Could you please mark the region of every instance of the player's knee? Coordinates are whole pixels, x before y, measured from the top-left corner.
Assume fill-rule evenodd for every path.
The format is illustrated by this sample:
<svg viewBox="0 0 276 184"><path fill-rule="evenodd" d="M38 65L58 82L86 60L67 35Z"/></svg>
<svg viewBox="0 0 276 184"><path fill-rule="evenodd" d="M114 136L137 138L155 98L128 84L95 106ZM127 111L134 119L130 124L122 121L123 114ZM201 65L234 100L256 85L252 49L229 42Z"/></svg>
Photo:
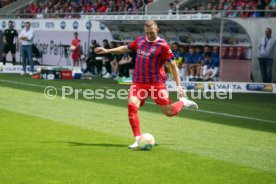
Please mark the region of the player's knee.
<svg viewBox="0 0 276 184"><path fill-rule="evenodd" d="M169 117L171 117L175 115L172 110L172 107L170 106L166 106L162 108L163 114L164 114Z"/></svg>
<svg viewBox="0 0 276 184"><path fill-rule="evenodd" d="M163 113L167 116L170 117L174 116L174 114L172 112L168 111Z"/></svg>
<svg viewBox="0 0 276 184"><path fill-rule="evenodd" d="M137 104L132 103L128 103L128 113L137 113L138 109L139 108L135 105Z"/></svg>
<svg viewBox="0 0 276 184"><path fill-rule="evenodd" d="M140 102L138 98L136 97L130 97L128 100L128 104L133 104L137 106L138 108L140 106Z"/></svg>

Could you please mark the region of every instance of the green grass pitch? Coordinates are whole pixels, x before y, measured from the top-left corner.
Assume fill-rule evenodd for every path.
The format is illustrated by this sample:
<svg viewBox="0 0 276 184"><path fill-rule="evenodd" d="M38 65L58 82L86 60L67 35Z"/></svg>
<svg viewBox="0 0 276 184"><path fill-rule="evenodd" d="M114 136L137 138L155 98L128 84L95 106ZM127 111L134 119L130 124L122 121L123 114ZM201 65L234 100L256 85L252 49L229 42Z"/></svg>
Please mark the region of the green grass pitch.
<svg viewBox="0 0 276 184"><path fill-rule="evenodd" d="M108 100L87 100L83 99L75 100L74 95L62 100L60 95L53 100L46 99L43 94L44 88L49 85L60 89L63 85L69 85L75 88L87 89L128 88L128 86L120 86L111 80L97 79L90 81L49 81L33 79L27 76L0 74L0 184L65 184L130 183L178 183L182 184L199 183L219 183L256 184L263 183L267 184L276 183L276 95L266 94L233 94L233 100L195 100L199 105L201 111L195 111L183 110L177 117L169 118L162 114L160 109L149 100L139 111L142 131L151 133L155 138L157 145L150 151L140 151L128 150L127 146L133 142L132 134L127 117L127 101L118 99ZM171 92L171 98L175 101L175 94ZM216 111L220 114L211 114ZM224 114L236 115L229 116Z"/></svg>

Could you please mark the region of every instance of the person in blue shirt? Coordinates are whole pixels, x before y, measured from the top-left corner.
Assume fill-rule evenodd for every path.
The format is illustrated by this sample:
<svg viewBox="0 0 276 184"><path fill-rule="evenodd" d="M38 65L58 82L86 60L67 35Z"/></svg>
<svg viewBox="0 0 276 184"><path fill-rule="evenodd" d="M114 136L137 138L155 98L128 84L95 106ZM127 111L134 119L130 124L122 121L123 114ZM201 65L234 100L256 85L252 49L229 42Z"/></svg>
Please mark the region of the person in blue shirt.
<svg viewBox="0 0 276 184"><path fill-rule="evenodd" d="M208 52L204 53L204 64L202 74L205 81L213 80L214 77L218 75L219 69L219 61L218 57L212 57L212 56L211 52Z"/></svg>
<svg viewBox="0 0 276 184"><path fill-rule="evenodd" d="M176 63L180 71L180 68L183 58L181 57L180 50L179 51L180 46L178 42L174 42L171 46L171 50L172 50L174 56L174 60ZM167 76L169 80L173 79L170 77L173 76L172 69L170 66L166 66L169 73L167 73Z"/></svg>
<svg viewBox="0 0 276 184"><path fill-rule="evenodd" d="M199 46L197 46L195 50L196 54L195 52L195 60L196 64L195 71L196 69L195 73L196 73L195 77L197 81L202 80L202 75L201 75L204 62L204 56L201 50L201 47Z"/></svg>
<svg viewBox="0 0 276 184"><path fill-rule="evenodd" d="M196 69L196 62L195 51L194 47L190 47L188 52L185 58L186 64L187 62L186 67L186 81L194 80L195 73Z"/></svg>
<svg viewBox="0 0 276 184"><path fill-rule="evenodd" d="M186 61L185 59L187 54L186 47L184 45L180 45L179 50L181 63L179 63L178 68L179 66L181 80L184 81L186 80L186 73L185 75L186 67Z"/></svg>

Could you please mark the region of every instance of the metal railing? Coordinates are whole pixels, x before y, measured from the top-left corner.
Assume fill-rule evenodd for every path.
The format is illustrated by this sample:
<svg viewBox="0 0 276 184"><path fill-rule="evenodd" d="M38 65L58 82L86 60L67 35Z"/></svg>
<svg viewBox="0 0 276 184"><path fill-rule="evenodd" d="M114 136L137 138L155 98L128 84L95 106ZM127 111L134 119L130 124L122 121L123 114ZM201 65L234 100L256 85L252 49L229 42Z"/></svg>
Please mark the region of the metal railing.
<svg viewBox="0 0 276 184"><path fill-rule="evenodd" d="M169 14L169 12L167 11L161 11L151 12L150 16L151 15L174 15L195 14L210 14L216 17L241 18L257 18L268 17L272 17L276 18L276 10L230 10L232 11L224 10L219 10L215 11L211 10L199 11L194 11L188 10L190 11L180 11ZM18 19L22 18L41 19L47 18L54 19L58 19L62 18L63 19L80 18L85 15L91 15L89 16L98 15L150 15L145 12L138 12L134 13L128 12L94 12L92 13L39 13L33 14L29 13L19 14L0 14L0 18Z"/></svg>

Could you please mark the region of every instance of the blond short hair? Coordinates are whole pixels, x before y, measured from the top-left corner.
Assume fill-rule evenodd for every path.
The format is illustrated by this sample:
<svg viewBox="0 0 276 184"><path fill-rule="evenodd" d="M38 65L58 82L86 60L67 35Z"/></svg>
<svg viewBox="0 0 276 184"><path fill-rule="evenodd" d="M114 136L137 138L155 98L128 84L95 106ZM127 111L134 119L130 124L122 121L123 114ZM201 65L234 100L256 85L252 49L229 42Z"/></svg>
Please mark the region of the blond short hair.
<svg viewBox="0 0 276 184"><path fill-rule="evenodd" d="M155 26L158 27L157 23L155 22L157 21L151 20L147 20L146 22L145 20L144 26L147 27Z"/></svg>

